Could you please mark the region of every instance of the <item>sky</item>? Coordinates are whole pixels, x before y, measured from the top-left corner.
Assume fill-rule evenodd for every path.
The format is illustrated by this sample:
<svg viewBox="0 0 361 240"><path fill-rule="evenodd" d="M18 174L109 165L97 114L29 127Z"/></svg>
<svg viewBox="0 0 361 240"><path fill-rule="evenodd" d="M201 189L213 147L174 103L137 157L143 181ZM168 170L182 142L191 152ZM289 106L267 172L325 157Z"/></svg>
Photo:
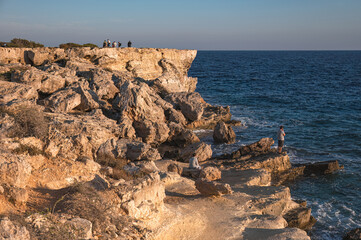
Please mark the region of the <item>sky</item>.
<svg viewBox="0 0 361 240"><path fill-rule="evenodd" d="M47 46L57 46L62 43L72 42L81 44L88 43L94 43L100 46L105 39L122 42L123 47L130 39L135 47L173 48L184 49L211 50L361 50L361 0L109 0L105 1L93 0L0 0L0 41L9 41L14 38L23 38L41 43Z"/></svg>

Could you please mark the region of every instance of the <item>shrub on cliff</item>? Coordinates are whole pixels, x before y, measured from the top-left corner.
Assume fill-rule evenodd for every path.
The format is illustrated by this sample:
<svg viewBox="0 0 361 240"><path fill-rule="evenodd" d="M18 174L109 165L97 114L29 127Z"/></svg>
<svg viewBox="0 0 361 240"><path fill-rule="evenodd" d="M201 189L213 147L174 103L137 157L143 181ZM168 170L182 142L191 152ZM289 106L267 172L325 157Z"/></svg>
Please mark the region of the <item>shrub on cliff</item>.
<svg viewBox="0 0 361 240"><path fill-rule="evenodd" d="M11 40L10 43L6 43L7 47L11 47L26 48L31 48L44 47L44 45L39 43L37 43L33 41L26 40L26 39L15 38Z"/></svg>
<svg viewBox="0 0 361 240"><path fill-rule="evenodd" d="M90 43L83 44L83 45L75 43L67 43L63 44L60 44L59 47L60 48L64 49L75 48L88 47L95 48L99 47L97 45Z"/></svg>
<svg viewBox="0 0 361 240"><path fill-rule="evenodd" d="M35 137L39 139L45 139L48 134L48 121L45 117L44 113L37 108L33 106L22 106L12 110L8 110L3 107L0 108L0 112L6 113L14 118L15 123L11 128L10 137L20 137L18 138L27 137Z"/></svg>

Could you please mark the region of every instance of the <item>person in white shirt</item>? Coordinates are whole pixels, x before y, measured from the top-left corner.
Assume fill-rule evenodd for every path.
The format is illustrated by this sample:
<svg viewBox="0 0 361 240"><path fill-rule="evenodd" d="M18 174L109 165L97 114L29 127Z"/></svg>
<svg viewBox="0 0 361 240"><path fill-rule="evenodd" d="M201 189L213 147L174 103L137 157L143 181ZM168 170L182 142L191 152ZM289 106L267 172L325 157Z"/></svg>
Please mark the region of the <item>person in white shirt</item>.
<svg viewBox="0 0 361 240"><path fill-rule="evenodd" d="M192 158L190 158L189 163L189 168L192 169L199 169L200 171L201 167L198 162L198 160L196 156L196 154L195 152L192 156Z"/></svg>

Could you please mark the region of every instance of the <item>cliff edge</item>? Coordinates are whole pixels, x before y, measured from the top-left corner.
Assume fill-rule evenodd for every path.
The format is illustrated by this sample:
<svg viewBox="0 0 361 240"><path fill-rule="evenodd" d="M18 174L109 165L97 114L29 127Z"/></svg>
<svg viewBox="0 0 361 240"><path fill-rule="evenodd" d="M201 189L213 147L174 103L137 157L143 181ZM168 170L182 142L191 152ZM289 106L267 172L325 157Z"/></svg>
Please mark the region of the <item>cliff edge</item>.
<svg viewBox="0 0 361 240"><path fill-rule="evenodd" d="M65 236L74 239L176 239L181 236L185 239L202 239L216 236L220 239L255 239L259 231L263 239L309 239L304 231L293 228L287 229L286 214L301 207L290 198L289 189L284 187L271 187L271 173L290 169L289 157L270 153L273 140L266 139L232 155L230 160L209 160L212 156L211 146L200 140L192 129L199 128L214 128L218 122L229 122L231 117L229 107L213 106L205 102L199 93L195 92L197 79L187 76L188 71L197 52L192 50L123 48L119 49L77 48L66 50L55 48L0 48L0 215L0 238L21 239L61 239ZM203 171L188 169L188 163L194 155L203 166L210 164L214 167ZM309 225L311 209L305 208L300 213L306 216L304 221L297 217L292 226ZM209 209L214 209L218 218L214 218ZM215 231L217 226L228 232ZM261 147L262 157L258 154Z"/></svg>

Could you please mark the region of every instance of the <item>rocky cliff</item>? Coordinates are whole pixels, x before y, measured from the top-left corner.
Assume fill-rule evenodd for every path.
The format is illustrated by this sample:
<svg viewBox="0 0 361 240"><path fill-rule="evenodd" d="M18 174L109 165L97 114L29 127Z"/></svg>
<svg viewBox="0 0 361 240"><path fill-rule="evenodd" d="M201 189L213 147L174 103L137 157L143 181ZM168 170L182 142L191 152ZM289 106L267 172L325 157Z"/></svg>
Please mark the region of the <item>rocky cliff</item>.
<svg viewBox="0 0 361 240"><path fill-rule="evenodd" d="M220 239L254 239L255 234L266 224L260 236L264 239L275 237L282 239L309 239L304 231L297 229L285 229L287 222L296 228L310 225L310 209L301 207L290 198L289 189L284 187L270 187L272 173L288 171L291 167L288 156L271 152L272 139L263 139L259 142L243 147L222 159L210 161L212 150L209 144L202 142L192 130L196 128L213 128L218 122L226 131L219 131L218 135L231 130L227 124L231 116L229 107L213 106L205 102L195 90L197 79L188 77L187 73L196 55L195 50L153 49L139 49L133 48L115 49L81 48L65 50L56 48L23 49L0 48L0 214L8 216L0 219L0 237L14 239L57 239L66 236L73 239L172 239L182 236L186 239L202 239L216 236ZM213 165L201 171L186 168L188 161L194 154L203 165ZM217 225L237 218L232 224L220 226L227 233L213 232ZM208 209L214 209L220 218L215 219ZM294 210L297 214L306 216L302 219L289 213ZM217 200L210 201L208 196L218 196ZM196 221L191 225L186 223Z"/></svg>

